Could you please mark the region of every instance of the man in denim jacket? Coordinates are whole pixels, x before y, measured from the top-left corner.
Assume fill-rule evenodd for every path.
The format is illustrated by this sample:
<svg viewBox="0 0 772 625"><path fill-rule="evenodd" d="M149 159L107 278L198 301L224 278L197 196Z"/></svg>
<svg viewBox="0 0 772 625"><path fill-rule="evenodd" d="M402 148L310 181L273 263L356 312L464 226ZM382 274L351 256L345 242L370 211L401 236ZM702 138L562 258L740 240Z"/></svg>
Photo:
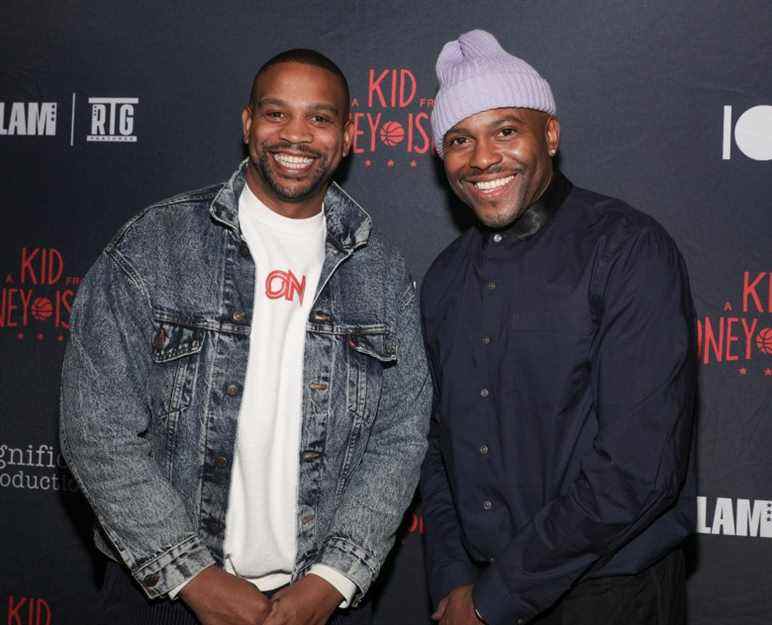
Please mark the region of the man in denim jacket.
<svg viewBox="0 0 772 625"><path fill-rule="evenodd" d="M331 617L342 624L364 622L368 612L356 608L380 569L415 487L425 450L431 390L419 324L414 287L399 253L372 232L370 218L330 177L352 145L348 87L340 70L324 56L309 50L292 50L274 57L259 70L241 120L249 156L226 183L179 195L149 207L123 227L95 263L79 288L63 370L61 439L63 453L98 518L97 543L101 551L123 565L109 564L103 593L105 617L114 623L229 623L321 625Z"/></svg>

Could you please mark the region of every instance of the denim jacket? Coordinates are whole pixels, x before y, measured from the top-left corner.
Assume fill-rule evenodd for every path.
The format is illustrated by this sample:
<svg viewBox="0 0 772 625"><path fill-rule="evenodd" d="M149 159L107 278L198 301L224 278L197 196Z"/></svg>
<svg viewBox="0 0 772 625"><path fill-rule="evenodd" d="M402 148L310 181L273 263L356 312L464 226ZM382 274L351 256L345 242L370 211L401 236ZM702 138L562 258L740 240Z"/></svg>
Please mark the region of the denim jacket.
<svg viewBox="0 0 772 625"><path fill-rule="evenodd" d="M222 564L225 519L238 416L250 342L255 282L255 267L238 223L238 199L245 183L243 163L228 182L177 196L149 207L124 226L104 250L79 287L63 369L60 431L62 451L98 519L97 546L106 554L125 563L149 597L161 597L207 565ZM425 450L431 392L414 289L401 255L371 231L371 218L338 186L332 183L324 199L327 228L324 263L306 329L297 510L297 552L293 580L319 562L335 568L357 584L357 604L377 575L415 488Z"/></svg>

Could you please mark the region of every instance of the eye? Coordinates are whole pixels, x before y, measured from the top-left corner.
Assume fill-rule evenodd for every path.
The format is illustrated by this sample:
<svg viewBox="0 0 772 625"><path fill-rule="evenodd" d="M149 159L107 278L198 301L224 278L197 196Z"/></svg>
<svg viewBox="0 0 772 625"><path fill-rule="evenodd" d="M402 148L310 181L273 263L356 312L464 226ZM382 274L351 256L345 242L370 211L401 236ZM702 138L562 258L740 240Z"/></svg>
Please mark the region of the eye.
<svg viewBox="0 0 772 625"><path fill-rule="evenodd" d="M285 115L282 111L274 110L268 110L263 114L269 119L278 121L284 119Z"/></svg>
<svg viewBox="0 0 772 625"><path fill-rule="evenodd" d="M326 115L320 114L316 114L311 117L312 122L316 124L327 125L325 124L330 124L334 123L332 119Z"/></svg>
<svg viewBox="0 0 772 625"><path fill-rule="evenodd" d="M499 134L504 137L511 137L517 134L518 130L515 128L510 127L506 127L499 130Z"/></svg>
<svg viewBox="0 0 772 625"><path fill-rule="evenodd" d="M468 141L468 137L461 135L453 136L446 140L446 145L448 148L459 147L465 145Z"/></svg>

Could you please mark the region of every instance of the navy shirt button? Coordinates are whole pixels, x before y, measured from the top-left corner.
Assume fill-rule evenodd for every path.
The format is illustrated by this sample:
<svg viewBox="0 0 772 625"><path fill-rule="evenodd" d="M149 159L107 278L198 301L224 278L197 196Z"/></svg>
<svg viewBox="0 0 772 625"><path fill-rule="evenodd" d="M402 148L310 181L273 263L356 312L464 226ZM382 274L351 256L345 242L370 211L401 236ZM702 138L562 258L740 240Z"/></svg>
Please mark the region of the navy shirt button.
<svg viewBox="0 0 772 625"><path fill-rule="evenodd" d="M492 510L493 504L490 500L485 500L482 505L483 509L483 510L488 511Z"/></svg>
<svg viewBox="0 0 772 625"><path fill-rule="evenodd" d="M486 445L484 444L480 446L479 451L481 455L486 456L489 452L489 447Z"/></svg>
<svg viewBox="0 0 772 625"><path fill-rule="evenodd" d="M495 234L494 234L492 238L495 243L499 243L502 239L503 238L501 234L497 233Z"/></svg>
<svg viewBox="0 0 772 625"><path fill-rule="evenodd" d="M482 388L480 391L480 396L483 398L485 398L489 396L489 390L486 388Z"/></svg>
<svg viewBox="0 0 772 625"><path fill-rule="evenodd" d="M487 288L490 290L494 290L496 287L496 281L494 280L492 280L487 283Z"/></svg>
<svg viewBox="0 0 772 625"><path fill-rule="evenodd" d="M487 345L491 343L491 337L487 336L482 336L481 339L482 344Z"/></svg>

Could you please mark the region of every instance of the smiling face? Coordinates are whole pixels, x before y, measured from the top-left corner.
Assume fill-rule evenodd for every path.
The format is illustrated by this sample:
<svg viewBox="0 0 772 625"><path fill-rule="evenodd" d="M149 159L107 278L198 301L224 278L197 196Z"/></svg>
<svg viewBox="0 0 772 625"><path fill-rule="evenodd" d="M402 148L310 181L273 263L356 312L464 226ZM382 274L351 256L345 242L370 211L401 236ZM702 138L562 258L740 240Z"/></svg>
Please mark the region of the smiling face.
<svg viewBox="0 0 772 625"><path fill-rule="evenodd" d="M495 228L507 227L518 218L526 208L538 200L549 185L553 171L551 159L559 145L559 124L557 119L545 113L524 108L499 108L481 112L464 119L448 131L443 139L444 167L451 186L458 197L471 208L484 225Z"/></svg>
<svg viewBox="0 0 772 625"><path fill-rule="evenodd" d="M247 183L254 194L275 212L291 218L305 218L318 213L331 176L341 161L349 152L352 137L344 86L338 77L328 70L313 65L296 62L281 62L266 68L256 79L252 102L244 108L242 115L244 143L248 145L249 159L246 174Z"/></svg>

